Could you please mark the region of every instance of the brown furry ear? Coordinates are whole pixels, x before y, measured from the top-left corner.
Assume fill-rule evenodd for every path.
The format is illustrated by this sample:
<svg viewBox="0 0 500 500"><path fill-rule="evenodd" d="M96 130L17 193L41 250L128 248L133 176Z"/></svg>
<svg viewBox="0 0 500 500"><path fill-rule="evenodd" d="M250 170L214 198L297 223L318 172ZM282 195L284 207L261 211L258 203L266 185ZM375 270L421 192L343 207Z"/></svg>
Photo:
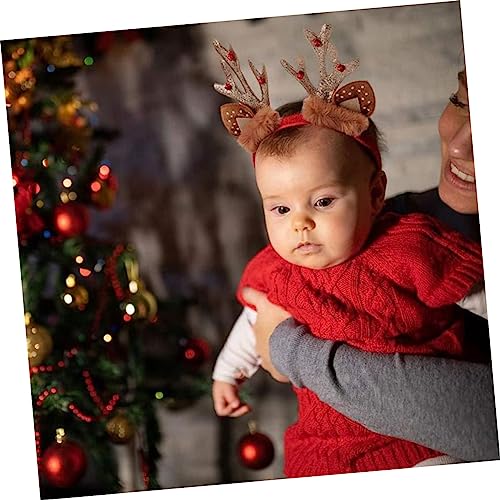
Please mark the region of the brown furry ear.
<svg viewBox="0 0 500 500"><path fill-rule="evenodd" d="M353 137L357 137L368 128L369 124L368 118L359 112L328 102L317 96L308 96L304 101L302 109L302 116L311 123L318 126L332 129Z"/></svg>
<svg viewBox="0 0 500 500"><path fill-rule="evenodd" d="M254 153L257 149L260 143L265 137L273 132L279 127L280 117L278 112L273 110L268 106L264 106L259 110L251 120L249 120L242 130L237 142L245 149L251 153Z"/></svg>

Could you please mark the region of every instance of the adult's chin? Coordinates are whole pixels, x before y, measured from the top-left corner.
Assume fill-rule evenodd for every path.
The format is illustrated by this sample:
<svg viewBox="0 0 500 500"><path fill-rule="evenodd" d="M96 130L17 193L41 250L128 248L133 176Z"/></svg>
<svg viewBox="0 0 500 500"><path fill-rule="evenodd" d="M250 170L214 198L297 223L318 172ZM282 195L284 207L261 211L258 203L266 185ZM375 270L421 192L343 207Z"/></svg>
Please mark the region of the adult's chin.
<svg viewBox="0 0 500 500"><path fill-rule="evenodd" d="M462 190L458 187L449 183L446 179L441 178L438 190L439 195L442 201L455 211L462 214L478 214L478 207L476 191L468 191Z"/></svg>

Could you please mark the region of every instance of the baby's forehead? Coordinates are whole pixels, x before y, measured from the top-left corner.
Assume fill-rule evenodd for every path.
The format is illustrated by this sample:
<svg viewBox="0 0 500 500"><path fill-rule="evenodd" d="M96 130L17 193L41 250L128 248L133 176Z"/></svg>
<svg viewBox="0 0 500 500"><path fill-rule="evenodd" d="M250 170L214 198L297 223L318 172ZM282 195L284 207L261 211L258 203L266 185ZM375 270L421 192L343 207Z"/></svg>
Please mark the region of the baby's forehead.
<svg viewBox="0 0 500 500"><path fill-rule="evenodd" d="M340 172L351 175L355 172L364 168L371 169L373 165L371 160L362 146L352 138L344 134L325 128L319 128L319 130L312 131L297 148L296 154L300 154L306 157L319 157L324 159L331 169Z"/></svg>
<svg viewBox="0 0 500 500"><path fill-rule="evenodd" d="M303 166L305 173L314 165L324 171L328 170L346 182L357 177L368 170L373 171L373 162L362 146L354 139L346 135L331 129L312 125L308 125L289 130L282 131L262 148L258 150L255 159L255 166L267 165L271 162L284 166L291 160Z"/></svg>

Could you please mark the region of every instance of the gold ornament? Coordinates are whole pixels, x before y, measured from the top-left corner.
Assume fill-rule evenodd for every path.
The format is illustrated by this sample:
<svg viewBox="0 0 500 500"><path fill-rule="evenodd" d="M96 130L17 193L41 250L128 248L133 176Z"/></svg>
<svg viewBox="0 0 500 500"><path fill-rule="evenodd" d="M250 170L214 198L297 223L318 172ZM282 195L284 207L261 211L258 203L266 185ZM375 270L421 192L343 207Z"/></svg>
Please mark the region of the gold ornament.
<svg viewBox="0 0 500 500"><path fill-rule="evenodd" d="M133 438L135 431L135 427L126 415L122 411L109 420L106 425L106 430L112 442L119 444L124 444L128 442Z"/></svg>
<svg viewBox="0 0 500 500"><path fill-rule="evenodd" d="M86 307L89 301L89 297L88 292L85 287L80 285L76 285L70 288L67 288L62 296L62 300L70 307L81 311L85 310Z"/></svg>
<svg viewBox="0 0 500 500"><path fill-rule="evenodd" d="M38 366L42 364L52 351L53 345L52 337L46 328L31 321L26 326L27 350L30 367Z"/></svg>
<svg viewBox="0 0 500 500"><path fill-rule="evenodd" d="M135 319L142 319L146 318L151 321L156 317L157 311L157 302L155 296L145 288L144 284L139 278L138 261L132 258L124 260L127 276L129 280L129 290L131 294L123 305L126 313L131 317Z"/></svg>
<svg viewBox="0 0 500 500"><path fill-rule="evenodd" d="M156 316L157 310L157 303L153 294L144 288L140 288L137 292L131 295L124 303L125 312L134 319L146 319L151 320Z"/></svg>

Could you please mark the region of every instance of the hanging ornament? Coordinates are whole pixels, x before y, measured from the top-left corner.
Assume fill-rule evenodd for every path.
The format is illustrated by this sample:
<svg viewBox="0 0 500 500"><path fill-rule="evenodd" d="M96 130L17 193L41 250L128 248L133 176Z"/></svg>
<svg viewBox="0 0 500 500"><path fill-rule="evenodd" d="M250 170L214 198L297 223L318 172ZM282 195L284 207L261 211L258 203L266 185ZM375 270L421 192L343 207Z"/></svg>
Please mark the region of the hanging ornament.
<svg viewBox="0 0 500 500"><path fill-rule="evenodd" d="M133 437L135 433L135 427L133 424L124 412L120 412L107 421L106 430L109 436L111 441L117 444L124 444L129 442Z"/></svg>
<svg viewBox="0 0 500 500"><path fill-rule="evenodd" d="M52 338L48 330L44 327L36 323L31 320L31 316L28 312L25 316L26 322L26 327L27 349L30 368L41 365L52 352L53 344Z"/></svg>
<svg viewBox="0 0 500 500"><path fill-rule="evenodd" d="M250 421L249 424L249 433L246 434L239 440L237 448L239 458L241 463L247 468L257 470L268 467L274 459L274 447L270 438L266 435L256 431L256 425L254 421Z"/></svg>
<svg viewBox="0 0 500 500"><path fill-rule="evenodd" d="M50 445L45 451L42 456L40 466L41 473L50 485L59 488L66 488L73 487L81 478L85 472L87 467L87 460L85 452L79 444L73 441L66 439L64 429L56 429L56 442Z"/></svg>
<svg viewBox="0 0 500 500"><path fill-rule="evenodd" d="M87 208L80 203L74 202L71 202L59 205L54 209L54 225L59 234L68 238L80 235L86 231L89 223L89 217Z"/></svg>
<svg viewBox="0 0 500 500"><path fill-rule="evenodd" d="M111 207L114 202L118 188L118 183L116 177L112 174L108 165L103 164L99 168L97 177L90 185L90 192L91 199L95 206L100 209L106 209Z"/></svg>
<svg viewBox="0 0 500 500"><path fill-rule="evenodd" d="M180 340L181 354L183 361L189 366L193 368L198 368L210 358L210 346L204 339L198 338L185 339L185 338Z"/></svg>
<svg viewBox="0 0 500 500"><path fill-rule="evenodd" d="M81 285L76 285L70 288L66 288L65 292L62 294L62 298L63 302L73 309L81 311L85 310L89 301L89 295L87 289Z"/></svg>
<svg viewBox="0 0 500 500"><path fill-rule="evenodd" d="M130 295L126 301L124 301L123 306L125 313L130 319L147 319L151 320L156 316L157 308L156 300L152 293L144 288L142 288L135 293Z"/></svg>
<svg viewBox="0 0 500 500"><path fill-rule="evenodd" d="M124 319L128 321L132 319L147 319L151 321L156 317L157 311L157 302L155 296L145 288L144 284L139 278L138 263L136 259L132 258L124 258L124 263L129 283L128 287L130 294L122 304L122 307L125 312Z"/></svg>

